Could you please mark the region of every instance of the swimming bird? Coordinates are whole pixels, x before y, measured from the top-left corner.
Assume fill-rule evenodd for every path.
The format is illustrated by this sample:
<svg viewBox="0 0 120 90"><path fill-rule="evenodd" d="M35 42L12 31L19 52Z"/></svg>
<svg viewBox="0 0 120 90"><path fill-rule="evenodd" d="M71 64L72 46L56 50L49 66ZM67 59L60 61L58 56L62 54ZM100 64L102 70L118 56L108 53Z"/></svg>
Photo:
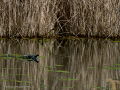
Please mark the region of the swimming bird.
<svg viewBox="0 0 120 90"><path fill-rule="evenodd" d="M39 60L38 62L38 56L40 55L36 54L38 55L25 55L18 57L24 59L29 59L26 61L36 61L38 64Z"/></svg>

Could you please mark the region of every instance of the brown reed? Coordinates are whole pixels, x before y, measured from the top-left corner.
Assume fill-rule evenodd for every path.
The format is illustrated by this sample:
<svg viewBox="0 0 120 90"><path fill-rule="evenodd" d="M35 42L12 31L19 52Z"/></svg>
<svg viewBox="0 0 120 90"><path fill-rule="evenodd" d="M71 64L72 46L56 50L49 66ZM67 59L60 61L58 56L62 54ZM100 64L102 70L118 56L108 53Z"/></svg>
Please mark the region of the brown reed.
<svg viewBox="0 0 120 90"><path fill-rule="evenodd" d="M12 0L6 1L8 0L2 0L0 3L0 36L3 37L33 37L33 36L37 37L41 36L58 35L67 35L84 36L91 37L89 36L109 37L119 37L120 35L119 31L120 29L120 21L119 23L120 17L120 1L118 0L75 0L77 1L69 0L46 0L48 1L42 0Z"/></svg>

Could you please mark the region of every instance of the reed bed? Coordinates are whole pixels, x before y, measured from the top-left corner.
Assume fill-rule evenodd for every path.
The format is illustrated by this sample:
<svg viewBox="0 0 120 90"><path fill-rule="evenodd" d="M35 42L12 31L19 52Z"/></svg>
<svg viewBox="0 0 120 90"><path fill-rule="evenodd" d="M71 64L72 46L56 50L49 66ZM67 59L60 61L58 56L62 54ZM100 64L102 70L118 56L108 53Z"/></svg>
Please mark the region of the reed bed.
<svg viewBox="0 0 120 90"><path fill-rule="evenodd" d="M109 37L119 37L120 35L119 30L120 32L120 21L119 23L120 17L120 1L118 0L69 0L42 0L2 0L0 3L0 36L3 37L37 37L41 36L58 35L69 35L80 36L84 36L91 37L89 36Z"/></svg>

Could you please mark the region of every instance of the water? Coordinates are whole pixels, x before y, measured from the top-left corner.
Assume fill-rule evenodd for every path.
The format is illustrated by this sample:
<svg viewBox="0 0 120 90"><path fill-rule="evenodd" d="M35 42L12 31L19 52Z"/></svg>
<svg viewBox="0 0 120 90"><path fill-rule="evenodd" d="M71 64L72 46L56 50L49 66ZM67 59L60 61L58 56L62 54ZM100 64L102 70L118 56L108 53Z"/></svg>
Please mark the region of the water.
<svg viewBox="0 0 120 90"><path fill-rule="evenodd" d="M48 40L50 39L44 39L44 41L40 40L33 39L11 40L6 39L2 39L0 40L0 86L1 90L101 90L107 90L111 89L112 90L114 83L116 83L116 90L119 90L120 68L120 43L118 42L114 42L110 40L94 39L78 39L80 40L73 39L69 40L55 39ZM2 56L12 55L16 56L23 55L31 55L34 54L39 54L39 64L34 61L29 61L25 59L21 59L13 57L11 58L7 57L5 58L1 57ZM113 81L112 87L110 83L111 82L112 82ZM107 82L110 81L109 83Z"/></svg>

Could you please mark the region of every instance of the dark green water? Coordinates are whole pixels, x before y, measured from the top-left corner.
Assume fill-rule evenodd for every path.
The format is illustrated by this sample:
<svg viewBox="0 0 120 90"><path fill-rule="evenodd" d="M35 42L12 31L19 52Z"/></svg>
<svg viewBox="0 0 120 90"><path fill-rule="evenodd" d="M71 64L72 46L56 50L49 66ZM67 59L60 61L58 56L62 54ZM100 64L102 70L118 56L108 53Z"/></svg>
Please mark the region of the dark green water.
<svg viewBox="0 0 120 90"><path fill-rule="evenodd" d="M110 82L108 84L108 81L112 81L116 83L116 90L119 90L118 84L115 80L119 81L120 79L120 43L118 42L114 42L110 40L92 39L81 39L77 40L73 39L69 40L55 39L40 41L42 40L28 39L16 40L0 39L0 90L101 90L108 90L113 87L111 87ZM34 54L38 54L40 55L38 59L39 63L37 63L34 61L29 61L25 59L15 58L16 57L22 55L31 55ZM16 56L14 57L5 57L8 55Z"/></svg>

